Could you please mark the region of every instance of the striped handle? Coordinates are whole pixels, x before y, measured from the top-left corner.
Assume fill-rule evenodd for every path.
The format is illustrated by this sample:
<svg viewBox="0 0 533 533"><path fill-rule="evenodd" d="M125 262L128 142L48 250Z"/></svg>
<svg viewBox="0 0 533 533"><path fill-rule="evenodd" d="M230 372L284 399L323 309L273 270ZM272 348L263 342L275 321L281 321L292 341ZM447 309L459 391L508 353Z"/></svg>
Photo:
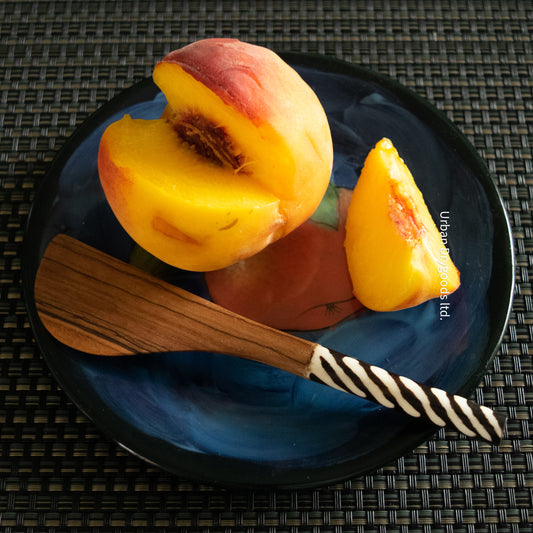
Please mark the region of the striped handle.
<svg viewBox="0 0 533 533"><path fill-rule="evenodd" d="M487 408L462 397L451 394L442 390L417 383L408 378L394 374L382 368L371 365L317 344L308 366L308 378L312 380L373 401L388 408L396 408L415 418L424 419L438 426L452 426L469 437L478 437L498 445L503 437L506 417Z"/></svg>

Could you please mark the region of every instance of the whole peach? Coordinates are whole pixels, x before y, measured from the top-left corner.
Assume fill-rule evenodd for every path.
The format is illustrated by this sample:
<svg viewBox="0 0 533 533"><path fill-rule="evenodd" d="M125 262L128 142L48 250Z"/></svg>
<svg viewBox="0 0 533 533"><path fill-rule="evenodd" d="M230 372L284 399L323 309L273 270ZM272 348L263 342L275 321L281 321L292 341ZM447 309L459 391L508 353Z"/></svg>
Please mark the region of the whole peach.
<svg viewBox="0 0 533 533"><path fill-rule="evenodd" d="M271 50L232 39L208 39L195 42L169 54L154 67L153 79L166 96L168 104L162 117L154 120L134 120L127 116L108 127L102 137L99 153L99 173L104 192L118 220L138 244L163 261L184 269L206 271L225 267L253 254L292 231L310 217L320 203L329 182L333 157L332 143L327 117L317 96L296 71Z"/></svg>

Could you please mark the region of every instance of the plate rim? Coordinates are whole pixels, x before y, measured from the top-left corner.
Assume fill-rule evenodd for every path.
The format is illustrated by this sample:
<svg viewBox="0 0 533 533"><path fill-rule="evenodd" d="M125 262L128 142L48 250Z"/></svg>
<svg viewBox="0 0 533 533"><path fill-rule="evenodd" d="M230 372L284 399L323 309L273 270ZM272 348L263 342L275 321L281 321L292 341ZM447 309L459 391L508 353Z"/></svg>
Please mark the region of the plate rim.
<svg viewBox="0 0 533 533"><path fill-rule="evenodd" d="M55 196L58 174L83 139L114 112L140 102L134 98L139 90L153 90L155 96L159 91L151 77L147 77L118 92L77 125L54 157L36 190L25 225L21 255L21 281L23 297L35 343L54 378L68 397L91 421L101 433L135 456L170 473L217 485L254 488L292 489L313 487L340 481L375 470L387 463L412 451L438 431L435 426L426 425L424 431L417 421L410 422L397 436L403 444L390 453L380 450L340 463L307 469L278 467L231 457L221 457L185 450L134 428L142 437L144 446L131 446L131 442L140 443L134 438L118 438L114 434L115 424L102 422L93 408L73 391L59 369L50 364L48 349L56 343L38 320L33 293L33 282L39 260L37 246L31 244L41 240L34 228L34 222L47 199ZM432 126L448 142L459 139L460 143L451 145L458 150L486 194L494 224L492 269L490 286L497 280L506 302L495 318L489 315L490 323L500 324L496 332L491 327L485 351L491 351L481 358L477 370L455 393L469 396L479 384L498 351L507 328L512 308L515 283L515 258L510 220L501 196L485 162L463 132L439 109L417 93L390 77L360 65L325 55L296 52L278 52L281 57L293 67L306 67L328 73L338 73L374 82L399 96L403 102L408 101L415 110L420 110L441 122ZM152 445L156 443L163 452L163 460L170 455L183 458L178 469L176 461L154 460L148 457ZM493 261L498 251L504 254L505 262ZM189 468L189 459L194 461L194 468ZM212 465L213 457L221 464ZM244 468L246 474L238 474Z"/></svg>

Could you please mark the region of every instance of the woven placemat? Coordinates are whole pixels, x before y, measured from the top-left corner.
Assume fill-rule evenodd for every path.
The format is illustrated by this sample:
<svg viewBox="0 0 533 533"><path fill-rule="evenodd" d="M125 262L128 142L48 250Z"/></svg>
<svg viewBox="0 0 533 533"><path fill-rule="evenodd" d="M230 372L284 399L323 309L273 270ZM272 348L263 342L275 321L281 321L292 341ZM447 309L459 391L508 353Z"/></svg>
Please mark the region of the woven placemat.
<svg viewBox="0 0 533 533"><path fill-rule="evenodd" d="M529 275L533 249L530 203L533 192L532 2L443 2L349 1L333 2L201 2L127 1L0 2L0 299L0 529L7 532L32 531L147 531L157 529L198 531L384 531L425 530L444 531L523 531L532 529L533 444L529 430L533 402L531 345L533 313ZM490 446L442 430L418 449L372 473L331 486L299 491L239 491L195 483L166 473L133 457L100 434L57 386L34 343L22 299L20 253L24 230L34 193L55 154L82 121L117 92L150 74L155 61L171 50L196 39L218 36L235 37L279 50L318 52L360 64L392 77L422 95L447 114L466 135L486 161L510 216L516 245L517 283L513 312L503 343L491 370L476 391L476 399L489 406L505 408L509 414L508 435L499 454Z"/></svg>

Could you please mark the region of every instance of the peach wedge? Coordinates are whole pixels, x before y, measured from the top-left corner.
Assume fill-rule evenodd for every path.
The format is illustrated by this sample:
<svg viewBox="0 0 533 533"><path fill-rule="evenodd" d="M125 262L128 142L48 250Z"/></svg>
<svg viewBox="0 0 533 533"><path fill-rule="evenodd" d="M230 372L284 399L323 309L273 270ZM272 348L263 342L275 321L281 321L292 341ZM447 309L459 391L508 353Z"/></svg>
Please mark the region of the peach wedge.
<svg viewBox="0 0 533 533"><path fill-rule="evenodd" d="M321 201L329 182L333 157L331 135L326 115L316 95L295 70L271 50L232 39L205 39L173 51L154 67L153 78L166 97L167 105L162 117L151 120L133 119L127 116L109 126L102 136L99 152L99 174L106 197L120 223L139 245L158 258L176 267L197 271L208 271L225 267L254 254L295 229L311 216Z"/></svg>
<svg viewBox="0 0 533 533"><path fill-rule="evenodd" d="M412 175L390 140L384 138L369 152L353 193L347 216L345 247L354 294L363 305L374 311L394 311L414 306L437 297L446 297L460 286L460 276L425 203L423 196L416 184Z"/></svg>

